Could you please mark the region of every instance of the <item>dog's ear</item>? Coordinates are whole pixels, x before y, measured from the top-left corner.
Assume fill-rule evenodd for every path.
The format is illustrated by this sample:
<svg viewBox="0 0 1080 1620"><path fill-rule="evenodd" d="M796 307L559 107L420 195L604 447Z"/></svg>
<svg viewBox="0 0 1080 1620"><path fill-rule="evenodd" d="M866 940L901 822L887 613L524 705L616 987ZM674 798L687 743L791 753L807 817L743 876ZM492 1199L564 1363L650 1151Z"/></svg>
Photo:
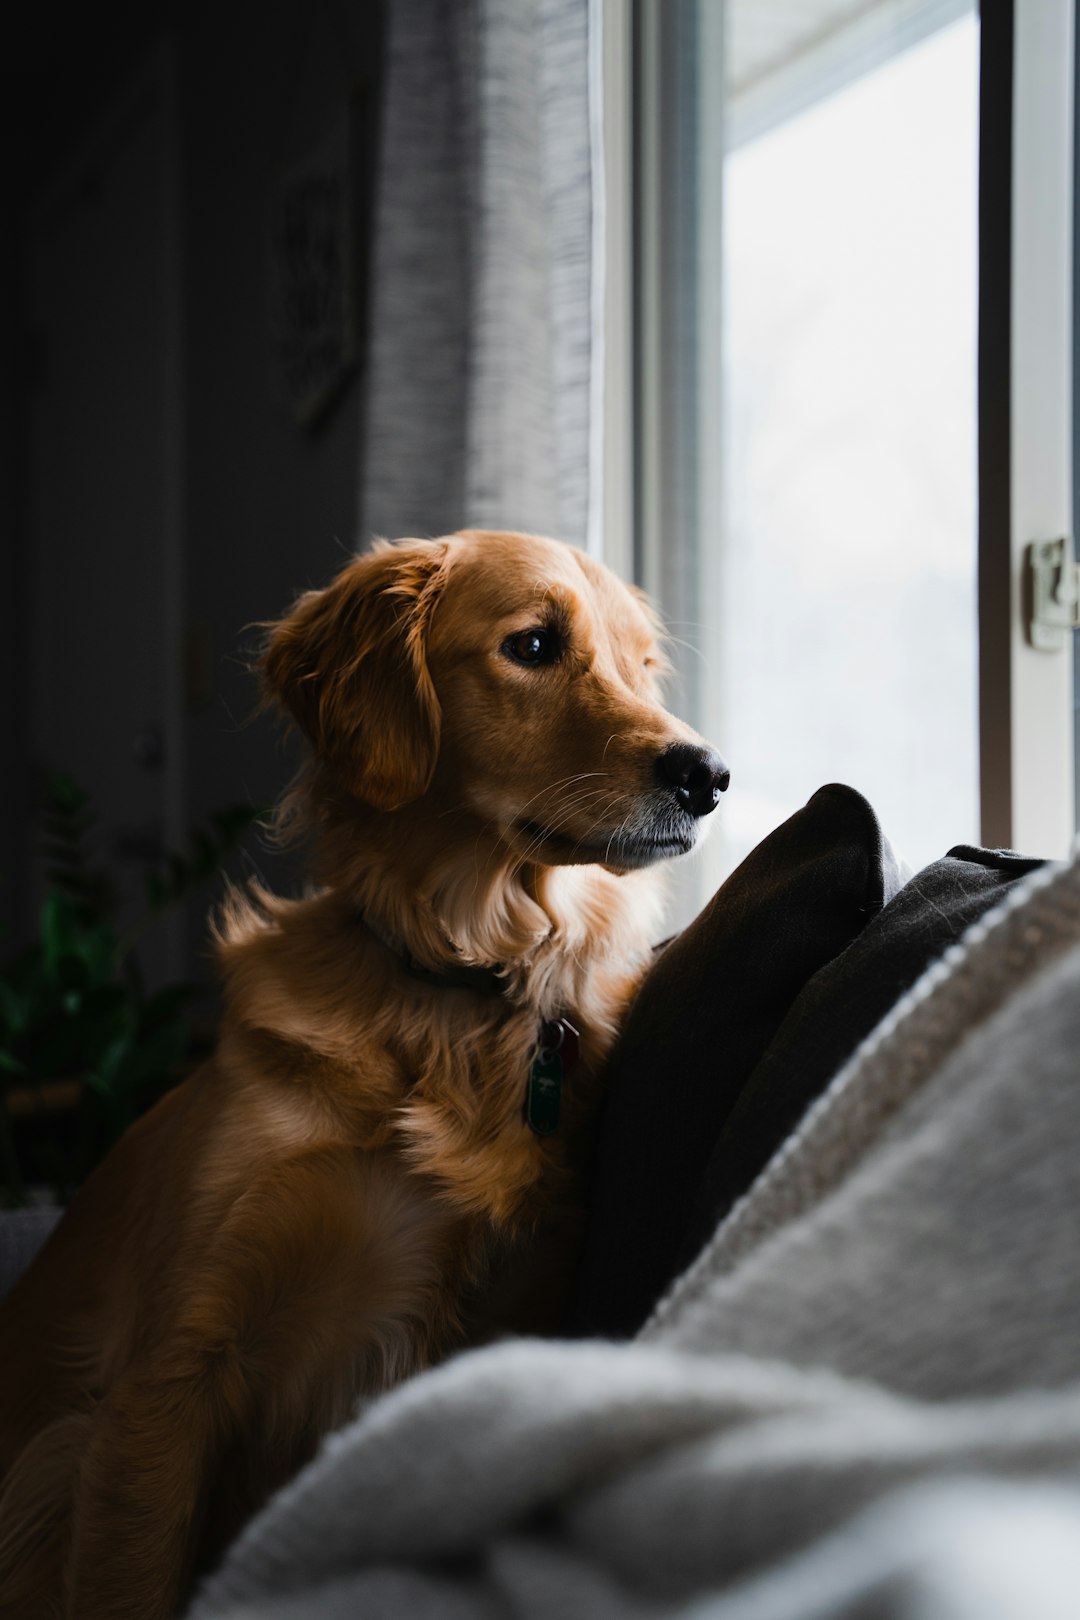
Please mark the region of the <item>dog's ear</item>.
<svg viewBox="0 0 1080 1620"><path fill-rule="evenodd" d="M379 809L392 810L421 796L429 785L437 757L441 715L425 656L427 626L449 570L446 542L409 541L382 545L347 566L325 590L305 593L287 616L274 625L259 665L265 693L288 710L320 758L329 762L350 792Z"/></svg>

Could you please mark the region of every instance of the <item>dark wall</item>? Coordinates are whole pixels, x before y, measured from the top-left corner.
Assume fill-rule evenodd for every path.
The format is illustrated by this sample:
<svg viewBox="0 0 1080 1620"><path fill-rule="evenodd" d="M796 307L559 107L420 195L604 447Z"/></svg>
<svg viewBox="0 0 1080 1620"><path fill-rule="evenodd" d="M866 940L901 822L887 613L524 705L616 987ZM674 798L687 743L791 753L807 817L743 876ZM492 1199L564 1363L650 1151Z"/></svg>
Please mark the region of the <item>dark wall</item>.
<svg viewBox="0 0 1080 1620"><path fill-rule="evenodd" d="M242 654L254 639L244 626L279 614L300 588L324 583L357 542L360 389L355 377L321 422L302 428L271 395L267 354L265 227L269 170L304 150L324 127L326 110L343 102L360 74L375 79L377 44L374 7L353 5L347 30L344 8L314 8L301 4L220 8L191 29L185 40L184 98L187 219L188 600L194 660L210 658L214 696L193 693L188 741L191 814L195 819L227 799L274 800L290 770L269 718L248 722L255 694ZM289 881L271 853L262 852L258 864L272 883Z"/></svg>
<svg viewBox="0 0 1080 1620"><path fill-rule="evenodd" d="M0 532L3 538L3 580L0 589L0 691L4 692L0 892L1 952L32 927L33 760L25 721L33 614L48 609L28 601L27 390L33 385L33 338L27 319L27 225L37 200L94 129L152 51L171 39L179 99L182 459L185 615L185 812L190 823L230 800L271 801L293 768L268 717L252 718L256 694L244 658L254 639L248 625L279 614L299 588L324 582L357 542L361 376L354 373L317 423L301 425L276 398L270 381L267 311L267 199L274 171L309 148L350 95L372 109L378 81L380 17L376 0L313 4L308 0L188 6L151 2L138 8L94 8L67 40L62 64L30 50L20 73L3 75L3 177L14 226L0 250L4 345L0 378ZM257 850L255 859L271 883L288 885L296 874L280 856ZM195 951L204 928L195 914L189 929ZM107 724L107 718L87 715L87 725Z"/></svg>
<svg viewBox="0 0 1080 1620"><path fill-rule="evenodd" d="M14 230L0 234L0 401L0 955L24 937L28 926L29 888L26 857L30 836L30 780L27 765L28 738L27 677L29 650L24 632L26 607L25 505L22 472L26 456L23 416L20 406L26 360L23 328L19 318L21 295L18 243Z"/></svg>

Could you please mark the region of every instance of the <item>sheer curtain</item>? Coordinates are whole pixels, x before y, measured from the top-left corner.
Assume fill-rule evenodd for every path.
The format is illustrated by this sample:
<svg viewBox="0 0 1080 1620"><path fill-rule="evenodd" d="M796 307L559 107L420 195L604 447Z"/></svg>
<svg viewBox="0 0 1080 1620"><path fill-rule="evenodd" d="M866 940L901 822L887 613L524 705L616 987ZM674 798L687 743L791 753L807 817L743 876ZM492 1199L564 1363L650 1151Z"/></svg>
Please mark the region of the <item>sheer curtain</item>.
<svg viewBox="0 0 1080 1620"><path fill-rule="evenodd" d="M600 355L594 333L599 265L593 250L599 204L588 0L397 0L389 7L373 236L371 321L361 453L360 530L362 537L437 534L465 525L518 528L548 533L586 545L598 495L589 474L598 430L592 396Z"/></svg>

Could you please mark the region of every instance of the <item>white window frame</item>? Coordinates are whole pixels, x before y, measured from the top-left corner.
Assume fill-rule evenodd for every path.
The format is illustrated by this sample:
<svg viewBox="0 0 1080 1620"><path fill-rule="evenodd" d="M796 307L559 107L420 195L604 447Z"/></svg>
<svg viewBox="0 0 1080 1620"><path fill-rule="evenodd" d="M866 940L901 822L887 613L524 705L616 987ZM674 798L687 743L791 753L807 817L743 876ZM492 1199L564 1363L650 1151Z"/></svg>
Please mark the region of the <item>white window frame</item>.
<svg viewBox="0 0 1080 1620"><path fill-rule="evenodd" d="M979 637L981 837L984 843L1056 858L1067 854L1076 828L1072 638L1056 653L1034 650L1026 628L1025 556L1030 542L1072 534L1073 174L1074 21L1071 0L995 0L982 19L982 76L1006 74L1012 97L981 96ZM605 460L604 554L619 571L662 596L674 511L682 497L670 434L672 382L669 357L677 350L662 245L678 235L680 161L677 127L664 101L672 93L671 56L688 15L712 30L720 27L721 5L694 6L694 0L599 0L604 31L605 161L608 261ZM708 735L710 728L709 693L691 692L683 710ZM716 98L698 110L700 138L718 140ZM994 151L1005 155L1011 187L985 168ZM720 290L708 289L715 306L697 317L716 320ZM712 442L719 442L717 423L700 424ZM709 570L710 548L703 546L698 568ZM628 415L628 378L633 382L633 423ZM700 468L702 478L716 477L714 461Z"/></svg>
<svg viewBox="0 0 1080 1620"><path fill-rule="evenodd" d="M1010 75L1011 115L1005 135L1010 153L1011 203L1006 220L996 219L992 176L983 167L981 284L996 278L980 311L980 744L983 842L1049 856L1064 856L1076 829L1071 636L1053 653L1033 648L1027 626L1026 552L1031 542L1072 535L1072 451L1073 7L1065 0L1012 0L1010 41L1008 6L986 7L983 19L983 75ZM1003 110L984 96L983 153L987 158L988 123ZM1002 342L1000 289L1007 289L1008 342ZM985 260L1009 241L1009 268ZM1007 458L1004 468L992 465L996 444Z"/></svg>

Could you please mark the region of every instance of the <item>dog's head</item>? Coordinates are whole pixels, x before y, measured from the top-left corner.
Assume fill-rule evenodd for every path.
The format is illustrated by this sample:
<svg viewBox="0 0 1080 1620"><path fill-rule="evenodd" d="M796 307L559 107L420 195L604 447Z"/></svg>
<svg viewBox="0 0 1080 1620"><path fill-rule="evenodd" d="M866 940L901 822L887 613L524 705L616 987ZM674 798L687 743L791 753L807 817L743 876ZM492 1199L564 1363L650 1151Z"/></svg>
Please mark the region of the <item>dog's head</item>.
<svg viewBox="0 0 1080 1620"><path fill-rule="evenodd" d="M725 764L697 734L662 708L657 684L664 665L654 618L644 598L591 558L564 544L529 536L469 531L439 541L386 544L347 566L326 590L307 593L273 630L261 665L267 691L288 709L341 789L377 810L393 812L428 800L431 813L469 816L517 853L545 866L596 862L623 870L690 850L729 780Z"/></svg>

